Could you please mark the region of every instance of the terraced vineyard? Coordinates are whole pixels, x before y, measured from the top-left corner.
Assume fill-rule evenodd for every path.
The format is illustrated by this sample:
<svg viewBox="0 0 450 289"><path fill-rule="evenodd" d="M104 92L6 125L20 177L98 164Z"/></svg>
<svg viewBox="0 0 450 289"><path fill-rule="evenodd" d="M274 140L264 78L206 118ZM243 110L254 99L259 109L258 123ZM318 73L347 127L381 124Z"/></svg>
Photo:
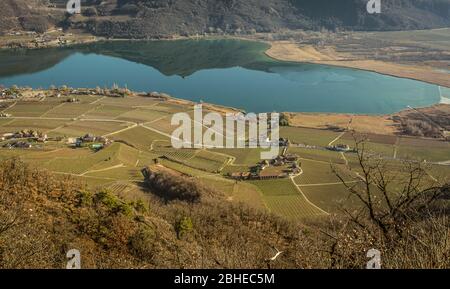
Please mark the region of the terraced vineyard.
<svg viewBox="0 0 450 289"><path fill-rule="evenodd" d="M159 154L163 157L171 161L180 163L190 167L208 172L215 173L219 172L225 164L229 159L228 157L215 153L203 150L185 149L180 149L176 150L168 148L165 149L159 148L152 151L157 154Z"/></svg>
<svg viewBox="0 0 450 289"><path fill-rule="evenodd" d="M277 215L294 220L325 216L329 213L339 212L339 206L343 204L352 208L355 204L330 167L331 163L342 172L347 173L347 180L357 183L355 176L358 170L356 154L350 152L344 154L324 149L330 142L353 145L350 135L332 131L283 126L281 134L295 144L289 147L288 153L299 155L302 173L294 179L295 183L290 179L254 180L241 182L227 178L228 174L234 172L248 172L261 161L261 149L173 149L169 135L175 127L171 126L169 117L172 113L184 111L192 116L192 107L144 97L115 98L96 96L77 96L78 103L65 103L65 98L47 98L41 101L21 101L4 111L13 115L7 118L0 118L0 134L32 129L47 133L52 139L46 143L35 143L31 149L12 149L0 148L0 159L18 157L35 167L45 168L60 175L69 175L93 188L107 188L116 194L123 194L129 197L141 196L142 192L138 184L142 179L141 169L149 165L162 166L194 178L225 195L228 201L242 202L259 209L268 210ZM444 162L450 160L450 150L449 143L434 140L377 135L369 135L368 148L379 153L391 162L389 173L401 175L400 162L392 157L421 159L429 161ZM88 133L111 138L114 143L97 152L87 148L74 148L67 145L66 140L52 137L78 137ZM450 173L449 167L433 163L429 171L429 182L448 180ZM311 147L296 146L295 143L310 145ZM347 163L352 169L351 173L347 171ZM2 140L0 146L9 141ZM268 167L269 171L277 167Z"/></svg>
<svg viewBox="0 0 450 289"><path fill-rule="evenodd" d="M58 118L75 118L93 109L98 106L98 105L86 103L62 103L62 104L52 109L41 115L41 117Z"/></svg>
<svg viewBox="0 0 450 289"><path fill-rule="evenodd" d="M104 104L96 106L93 110L92 110L87 113L86 113L85 117L89 118L106 119L114 119L128 112L133 110L133 108L129 107L110 105L102 105Z"/></svg>
<svg viewBox="0 0 450 289"><path fill-rule="evenodd" d="M24 101L22 102L18 102L14 105L10 106L11 107L7 109L6 108L5 113L11 114L16 117L38 117L42 115L54 107L60 104L58 103L41 102L33 101Z"/></svg>
<svg viewBox="0 0 450 289"><path fill-rule="evenodd" d="M325 212L307 200L305 197L295 186L289 179L284 179L282 180L273 180L251 181L250 183L258 187L261 191L263 195L263 199L270 211L276 214L292 219L296 219L296 220L304 218L322 216L326 216Z"/></svg>
<svg viewBox="0 0 450 289"><path fill-rule="evenodd" d="M10 119L1 124L0 125L0 133L11 133L19 131L24 130L34 129L45 133L56 128L64 125L67 122L63 120L53 120L31 119Z"/></svg>
<svg viewBox="0 0 450 289"><path fill-rule="evenodd" d="M308 128L294 127L280 127L280 136L286 138L290 139L294 143L315 146L326 147L329 143L340 135L340 133L327 130L312 129Z"/></svg>
<svg viewBox="0 0 450 289"><path fill-rule="evenodd" d="M111 136L111 138L117 141L121 141L136 148L140 150L150 151L153 143L157 141L165 141L170 142L169 138L165 136L140 126L133 128L119 133Z"/></svg>
<svg viewBox="0 0 450 289"><path fill-rule="evenodd" d="M295 178L296 183L301 185L311 184L315 184L340 183L340 181L333 169L334 167L338 170L340 174L343 174L343 171L347 172L344 165L334 165L319 161L309 160L301 160L301 166L303 170L303 174ZM350 176L350 172L348 172L349 176L345 179L352 180Z"/></svg>
<svg viewBox="0 0 450 289"><path fill-rule="evenodd" d="M300 158L314 160L324 162L330 164L330 163L339 164L344 164L345 162L342 157L338 152L335 152L323 149L312 149L296 147L289 147L288 152L290 153L297 154Z"/></svg>
<svg viewBox="0 0 450 289"><path fill-rule="evenodd" d="M108 121L96 121L80 120L68 124L53 131L52 134L55 135L80 136L84 135L88 133L93 134L99 136L108 134L121 129L125 128L129 126L125 123Z"/></svg>

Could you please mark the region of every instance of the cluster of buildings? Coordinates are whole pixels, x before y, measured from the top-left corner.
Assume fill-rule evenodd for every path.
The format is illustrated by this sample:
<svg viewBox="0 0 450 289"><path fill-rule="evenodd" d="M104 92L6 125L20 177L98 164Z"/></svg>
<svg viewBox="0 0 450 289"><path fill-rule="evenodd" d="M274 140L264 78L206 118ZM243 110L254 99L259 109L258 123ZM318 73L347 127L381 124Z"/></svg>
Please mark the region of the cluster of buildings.
<svg viewBox="0 0 450 289"><path fill-rule="evenodd" d="M0 113L0 118L5 118L10 117L13 115L6 113L2 113L4 112Z"/></svg>
<svg viewBox="0 0 450 289"><path fill-rule="evenodd" d="M89 133L85 135L77 138L68 138L67 143L67 144L72 145L76 147L82 147L84 143L85 144L90 144L91 149L99 150L111 144L113 141L105 137L101 136L95 136Z"/></svg>
<svg viewBox="0 0 450 289"><path fill-rule="evenodd" d="M76 103L80 102L80 100L76 98L69 98L65 101L68 103Z"/></svg>
<svg viewBox="0 0 450 289"><path fill-rule="evenodd" d="M24 130L19 132L11 133L5 133L0 136L0 141L5 141L12 140L2 146L5 148L32 148L32 142L44 143L48 141L49 139L47 135L38 131L30 130ZM100 150L112 143L112 140L102 136L95 136L91 134L87 134L83 136L76 138L67 138L67 144L72 145L76 147L81 147L85 144L89 145L89 147L95 150ZM56 141L61 140L61 138L55 138Z"/></svg>
<svg viewBox="0 0 450 289"><path fill-rule="evenodd" d="M3 145L4 148L8 148L10 149L14 148L27 149L32 147L32 146L29 142L23 141L12 141L14 142L10 142Z"/></svg>
<svg viewBox="0 0 450 289"><path fill-rule="evenodd" d="M336 144L338 145L327 146L327 149L332 151L343 152L348 152L352 151L352 150L349 145L345 144Z"/></svg>
<svg viewBox="0 0 450 289"><path fill-rule="evenodd" d="M273 159L269 161L265 160L259 163L253 168L252 167L252 172L237 172L230 174L231 179L240 180L258 179L256 180L275 179L286 178L292 175L300 174L301 168L301 164L298 163L299 158L297 155L291 154L283 154L285 155L280 155Z"/></svg>
<svg viewBox="0 0 450 289"><path fill-rule="evenodd" d="M7 89L3 89L5 90L0 90L0 99L6 100L7 99L17 99L19 97L18 93L15 93L14 91Z"/></svg>
<svg viewBox="0 0 450 289"><path fill-rule="evenodd" d="M38 131L30 130L23 130L18 132L12 133L7 133L3 134L0 138L1 141L12 139L26 139L34 141L39 142L45 143L48 139L48 138L47 134L42 133Z"/></svg>

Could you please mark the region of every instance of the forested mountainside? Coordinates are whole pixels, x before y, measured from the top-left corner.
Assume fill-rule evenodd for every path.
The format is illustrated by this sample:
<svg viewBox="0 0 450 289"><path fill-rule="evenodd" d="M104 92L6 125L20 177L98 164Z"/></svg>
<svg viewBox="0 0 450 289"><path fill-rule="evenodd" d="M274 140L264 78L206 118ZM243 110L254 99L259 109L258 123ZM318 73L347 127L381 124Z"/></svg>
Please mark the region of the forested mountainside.
<svg viewBox="0 0 450 289"><path fill-rule="evenodd" d="M142 38L167 37L173 35L194 35L200 33L239 33L272 32L281 29L307 29L318 30L322 29L383 30L423 29L450 26L450 0L382 0L382 13L370 15L366 10L367 0L167 0L82 0L82 15L67 16L65 12L66 0L2 0L0 4L0 32L12 29L41 30L52 25L81 28L97 35L113 37Z"/></svg>

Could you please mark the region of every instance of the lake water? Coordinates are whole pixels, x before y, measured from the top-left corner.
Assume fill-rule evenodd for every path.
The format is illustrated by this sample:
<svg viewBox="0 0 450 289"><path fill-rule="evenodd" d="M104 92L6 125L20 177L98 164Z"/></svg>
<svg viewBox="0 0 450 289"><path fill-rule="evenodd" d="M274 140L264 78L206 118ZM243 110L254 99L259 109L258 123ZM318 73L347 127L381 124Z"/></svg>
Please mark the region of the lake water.
<svg viewBox="0 0 450 289"><path fill-rule="evenodd" d="M175 97L196 101L201 101L240 108L250 112L290 111L295 112L325 112L382 114L400 111L408 106L419 107L431 105L440 102L440 94L437 86L417 81L392 77L364 71L320 65L292 63L276 61L264 55L264 51L268 48L266 44L235 40L183 40L181 41L119 41L99 43L66 48L56 48L36 50L13 50L0 51L0 84L7 86L15 85L47 88L52 85L67 85L71 87L111 87L114 83L138 91L153 91L164 92Z"/></svg>

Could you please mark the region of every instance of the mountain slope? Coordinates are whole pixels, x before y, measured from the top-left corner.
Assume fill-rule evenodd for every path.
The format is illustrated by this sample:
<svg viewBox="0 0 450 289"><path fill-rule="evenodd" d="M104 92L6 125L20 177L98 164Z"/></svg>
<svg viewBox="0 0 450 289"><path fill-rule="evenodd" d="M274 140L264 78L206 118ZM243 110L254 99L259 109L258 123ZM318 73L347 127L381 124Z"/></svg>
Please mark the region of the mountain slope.
<svg viewBox="0 0 450 289"><path fill-rule="evenodd" d="M367 0L150 0L82 0L83 15L73 15L63 23L68 27L84 29L98 35L113 37L144 38L166 37L172 35L194 35L200 33L248 33L276 31L280 29L306 29L319 30L324 28L331 29L372 30L392 30L423 29L450 26L450 0L382 0L382 14L370 15L366 10ZM36 14L48 18L48 13L56 11L63 15L66 2L65 0L51 0L44 6L45 1L1 0L0 5L1 16L5 16L0 23L0 31L20 26L31 29L20 20L23 16ZM45 8L49 4L56 4L57 8ZM40 9L32 9L28 7L37 7Z"/></svg>
<svg viewBox="0 0 450 289"><path fill-rule="evenodd" d="M60 22L64 16L64 12L59 10L50 9L47 7L48 3L44 0L0 0L0 34L4 33L11 30L27 30L41 32L45 31L54 24Z"/></svg>

